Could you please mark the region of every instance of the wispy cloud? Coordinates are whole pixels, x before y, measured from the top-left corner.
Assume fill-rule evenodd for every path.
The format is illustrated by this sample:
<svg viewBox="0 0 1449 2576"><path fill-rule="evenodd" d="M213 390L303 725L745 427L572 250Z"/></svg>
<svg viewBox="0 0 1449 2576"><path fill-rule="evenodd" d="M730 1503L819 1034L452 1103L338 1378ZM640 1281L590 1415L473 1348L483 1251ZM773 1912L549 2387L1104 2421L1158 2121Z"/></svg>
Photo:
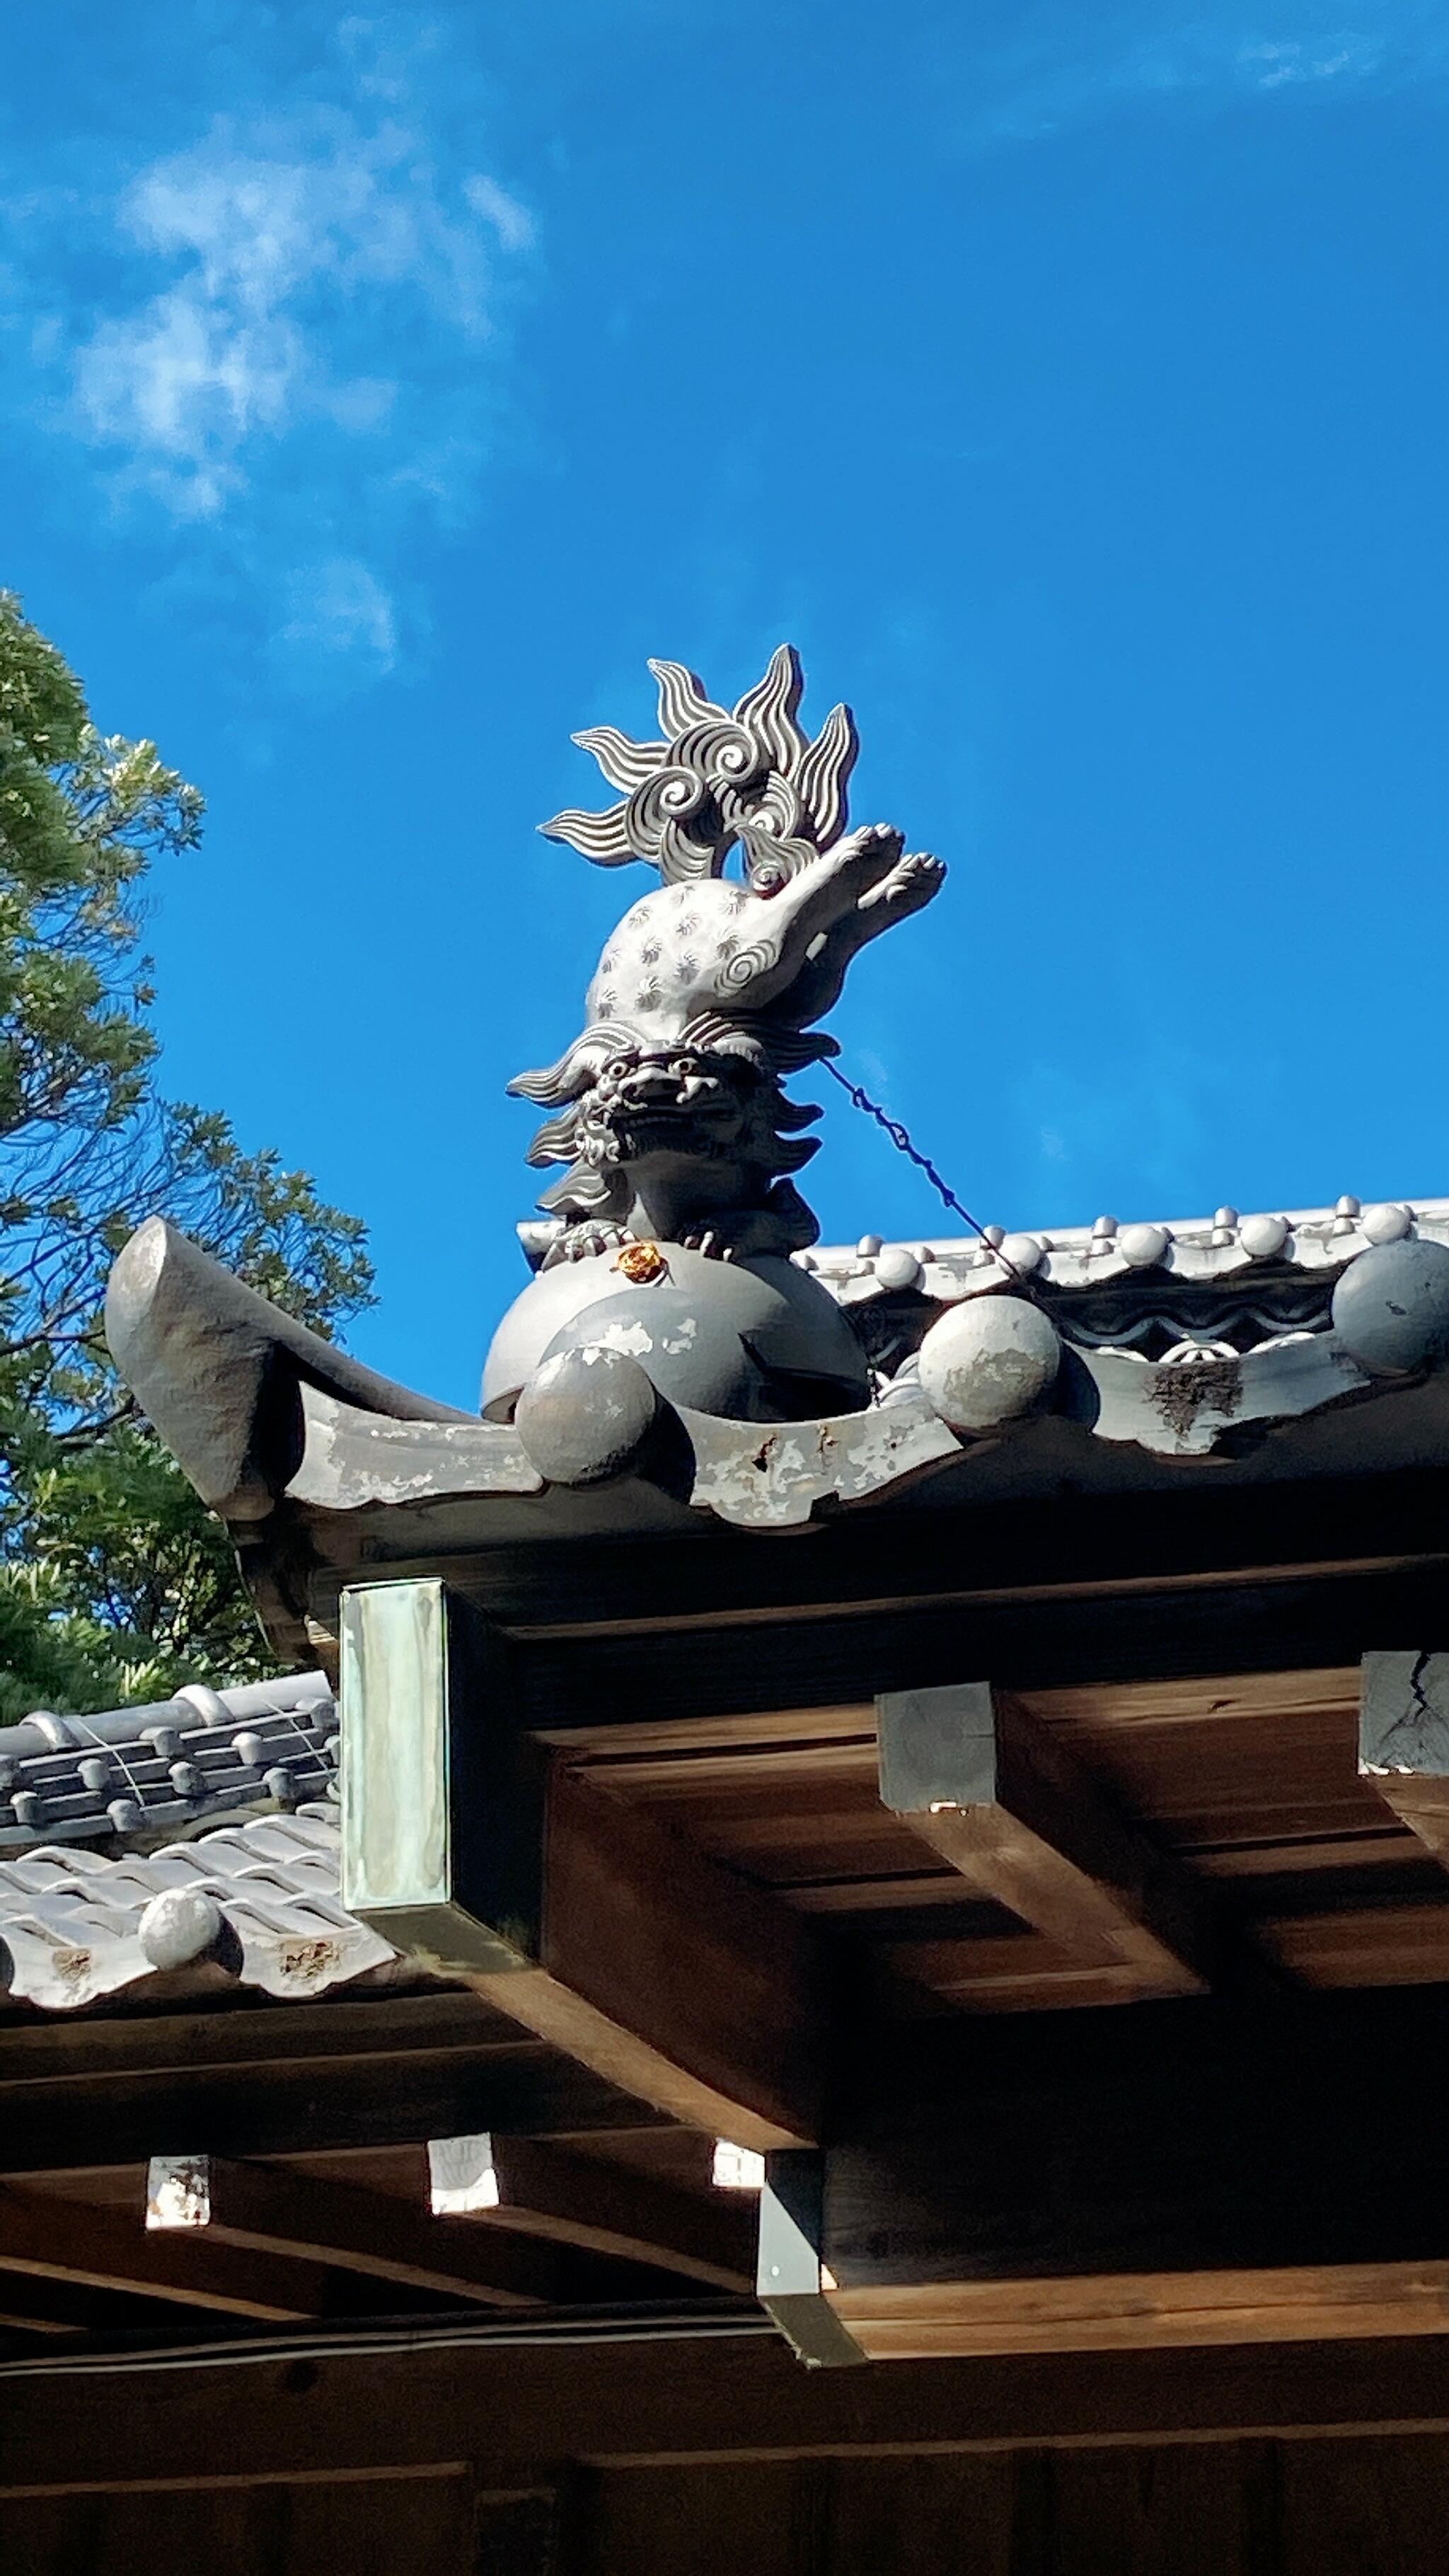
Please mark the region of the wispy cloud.
<svg viewBox="0 0 1449 2576"><path fill-rule="evenodd" d="M1097 11L1039 0L1020 20L1010 44L983 52L972 69L966 138L978 146L1036 139L1134 106L1197 106L1284 95L1343 97L1374 90L1386 92L1449 76L1449 20L1439 0L1275 0L1223 0L1209 11L1167 13L1153 0L1133 0Z"/></svg>
<svg viewBox="0 0 1449 2576"><path fill-rule="evenodd" d="M394 668L399 647L399 623L396 602L371 568L355 557L337 556L312 565L285 586L282 618L272 636L272 661L284 672L318 658L340 657L379 677Z"/></svg>
<svg viewBox="0 0 1449 2576"><path fill-rule="evenodd" d="M334 64L338 94L290 110L217 118L191 142L114 182L9 207L4 271L12 346L28 351L30 383L12 366L10 384L51 427L92 454L97 501L132 524L140 513L205 575L223 560L268 595L274 660L295 675L312 659L374 672L392 666L400 639L390 563L420 522L455 523L477 505L506 404L507 316L534 247L534 220L517 195L452 136L441 136L409 63L357 45L358 29Z"/></svg>
<svg viewBox="0 0 1449 2576"><path fill-rule="evenodd" d="M157 496L184 517L212 516L245 487L256 463L286 434L329 430L345 440L377 441L395 435L409 405L407 376L374 372L378 351L407 351L409 328L419 324L467 349L490 337L499 258L531 246L531 219L495 179L469 172L447 192L419 156L417 134L392 120L371 132L334 113L240 131L221 122L194 148L152 166L124 193L116 219L147 269L164 271L166 281L127 312L104 319L72 352L81 434L127 458Z"/></svg>
<svg viewBox="0 0 1449 2576"><path fill-rule="evenodd" d="M1022 1177L1025 1198L1044 1221L1084 1222L1105 1209L1125 1218L1180 1214L1179 1197L1214 1205L1224 1194L1227 1162L1240 1169L1253 1158L1253 1134L1291 1131L1294 1104L1284 1062L1273 1052L1254 1060L1252 1086L1245 1086L1239 1060L1212 1056L1128 1023L1118 1035L1129 1064L1120 1074L1045 1058L1024 1065L1009 1087L1004 1106L1014 1165Z"/></svg>

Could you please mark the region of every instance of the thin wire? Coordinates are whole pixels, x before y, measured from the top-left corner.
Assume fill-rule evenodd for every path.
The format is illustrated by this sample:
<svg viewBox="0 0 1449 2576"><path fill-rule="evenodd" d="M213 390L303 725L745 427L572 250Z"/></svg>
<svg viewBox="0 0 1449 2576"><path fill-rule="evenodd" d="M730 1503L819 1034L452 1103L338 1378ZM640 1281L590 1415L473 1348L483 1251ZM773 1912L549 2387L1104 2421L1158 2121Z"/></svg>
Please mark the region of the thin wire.
<svg viewBox="0 0 1449 2576"><path fill-rule="evenodd" d="M67 1717L64 1723L79 1727L85 1736L91 1737L92 1744L113 1760L131 1791L143 1821L148 1811L145 1791L130 1768L118 1746L107 1741L84 1718Z"/></svg>
<svg viewBox="0 0 1449 2576"><path fill-rule="evenodd" d="M256 2336L165 2346L140 2344L121 2350L22 2355L0 2361L0 2380L24 2377L102 2377L267 2364L285 2360L352 2358L479 2346L577 2346L604 2343L745 2338L778 2340L780 2329L757 2308L742 2300L736 2305L688 2307L678 2303L596 2313L562 2312L552 2318L463 2317L431 2325L360 2328L349 2332Z"/></svg>
<svg viewBox="0 0 1449 2576"><path fill-rule="evenodd" d="M892 1118L858 1083L854 1083L831 1062L822 1058L822 1069L844 1089L854 1105L882 1129L894 1146L920 1170L946 1206L976 1234L1003 1269L1007 1271L1027 1295L1035 1296L1035 1286L990 1238L986 1229L951 1189L931 1159L917 1148L904 1124Z"/></svg>

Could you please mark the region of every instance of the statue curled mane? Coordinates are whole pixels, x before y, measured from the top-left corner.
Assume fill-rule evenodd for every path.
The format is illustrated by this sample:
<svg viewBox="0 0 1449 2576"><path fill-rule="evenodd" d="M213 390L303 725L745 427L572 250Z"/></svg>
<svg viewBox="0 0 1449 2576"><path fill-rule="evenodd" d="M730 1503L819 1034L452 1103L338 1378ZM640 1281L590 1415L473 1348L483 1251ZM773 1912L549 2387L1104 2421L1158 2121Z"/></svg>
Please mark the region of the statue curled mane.
<svg viewBox="0 0 1449 2576"><path fill-rule="evenodd" d="M641 859L658 868L660 885L630 908L609 939L588 991L586 1027L553 1067L517 1077L510 1090L558 1113L536 1133L529 1160L567 1166L540 1204L565 1222L548 1259L577 1257L632 1238L665 1237L719 1253L792 1251L815 1240L817 1225L791 1180L819 1141L801 1134L821 1113L787 1099L781 1077L837 1051L834 1041L811 1027L838 999L850 960L870 938L935 895L945 872L934 857L902 854L902 835L884 824L846 833L846 788L859 745L850 711L837 705L812 744L796 722L803 681L795 650L783 646L732 712L715 705L683 665L655 661L662 740L639 744L608 726L577 735L622 797L603 814L566 811L541 828L603 866ZM738 844L745 874L727 879L722 870Z"/></svg>

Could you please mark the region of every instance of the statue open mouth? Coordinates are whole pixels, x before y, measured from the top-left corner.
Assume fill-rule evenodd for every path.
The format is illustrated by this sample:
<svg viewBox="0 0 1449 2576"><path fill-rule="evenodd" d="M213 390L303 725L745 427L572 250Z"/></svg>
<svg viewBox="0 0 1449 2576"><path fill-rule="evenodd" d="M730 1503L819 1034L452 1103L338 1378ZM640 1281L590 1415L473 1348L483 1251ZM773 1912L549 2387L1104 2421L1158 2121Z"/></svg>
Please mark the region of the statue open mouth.
<svg viewBox="0 0 1449 2576"><path fill-rule="evenodd" d="M760 1078L753 1067L739 1059L723 1058L714 1063L697 1051L672 1050L658 1054L621 1056L605 1067L586 1102L585 1128L599 1144L608 1143L610 1160L633 1163L661 1153L675 1154L686 1150L710 1156L729 1150L742 1140L749 1125L751 1097L760 1090Z"/></svg>

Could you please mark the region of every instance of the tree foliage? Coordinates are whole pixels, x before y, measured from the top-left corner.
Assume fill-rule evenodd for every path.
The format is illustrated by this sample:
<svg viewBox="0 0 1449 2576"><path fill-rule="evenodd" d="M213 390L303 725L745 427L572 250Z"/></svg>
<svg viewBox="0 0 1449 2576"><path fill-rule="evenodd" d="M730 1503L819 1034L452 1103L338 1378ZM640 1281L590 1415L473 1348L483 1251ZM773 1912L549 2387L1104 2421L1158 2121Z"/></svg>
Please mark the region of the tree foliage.
<svg viewBox="0 0 1449 2576"><path fill-rule="evenodd" d="M320 1200L307 1173L287 1170L276 1150L244 1153L223 1116L166 1100L159 1087L150 962L142 949L148 878L157 859L193 853L201 837L202 799L147 743L103 736L91 724L80 682L11 596L0 591L0 1722L36 1705L79 1710L166 1694L182 1679L236 1679L271 1669L220 1524L203 1508L114 1375L98 1326L105 1275L116 1252L142 1217L159 1209L278 1304L327 1335L371 1299L363 1226Z"/></svg>

